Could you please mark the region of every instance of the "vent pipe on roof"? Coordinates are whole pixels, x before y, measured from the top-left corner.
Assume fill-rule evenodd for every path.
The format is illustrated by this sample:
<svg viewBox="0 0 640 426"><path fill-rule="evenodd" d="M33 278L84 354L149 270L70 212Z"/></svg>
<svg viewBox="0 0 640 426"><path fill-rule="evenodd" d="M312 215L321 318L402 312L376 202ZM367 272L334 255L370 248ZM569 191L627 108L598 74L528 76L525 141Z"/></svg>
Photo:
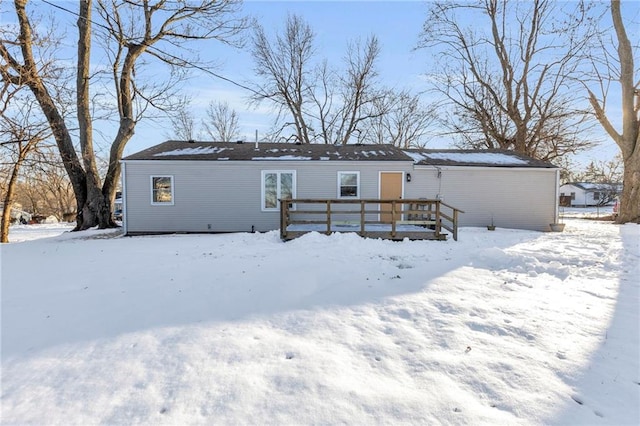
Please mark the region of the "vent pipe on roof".
<svg viewBox="0 0 640 426"><path fill-rule="evenodd" d="M255 133L255 150L258 150L259 149L258 144L258 131L256 128Z"/></svg>

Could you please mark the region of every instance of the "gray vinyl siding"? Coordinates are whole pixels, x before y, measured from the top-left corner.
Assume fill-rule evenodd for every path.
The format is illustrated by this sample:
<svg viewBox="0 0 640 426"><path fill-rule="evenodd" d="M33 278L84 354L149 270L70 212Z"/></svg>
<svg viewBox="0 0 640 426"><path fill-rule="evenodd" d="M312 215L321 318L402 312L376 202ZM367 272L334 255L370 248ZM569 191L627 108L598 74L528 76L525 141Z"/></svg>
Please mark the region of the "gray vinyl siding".
<svg viewBox="0 0 640 426"><path fill-rule="evenodd" d="M360 171L360 198L378 198L379 171L412 171L412 165L407 162L386 162L364 161L357 162L325 161L165 161L153 160L149 161L126 161L126 172L124 178L124 193L126 229L128 233L179 232L248 232L253 229L260 232L279 229L279 211L267 212L261 210L262 170L296 171L296 198L338 198L338 171ZM173 176L173 205L151 205L150 177L156 175Z"/></svg>
<svg viewBox="0 0 640 426"><path fill-rule="evenodd" d="M485 226L490 224L493 216L493 222L497 227L549 231L549 224L555 222L557 204L556 195L556 169L502 168L447 167L441 169L441 175L438 179L436 168L427 168L417 169L412 172L412 182L405 185L405 194L407 198L439 198L444 202L466 212L459 216L459 226Z"/></svg>

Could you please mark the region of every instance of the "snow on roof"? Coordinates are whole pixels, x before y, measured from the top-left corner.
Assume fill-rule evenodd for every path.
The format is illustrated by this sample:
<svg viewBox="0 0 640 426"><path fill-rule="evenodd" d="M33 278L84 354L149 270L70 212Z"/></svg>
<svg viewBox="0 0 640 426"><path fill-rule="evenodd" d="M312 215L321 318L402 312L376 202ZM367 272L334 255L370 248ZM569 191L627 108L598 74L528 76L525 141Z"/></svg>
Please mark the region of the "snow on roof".
<svg viewBox="0 0 640 426"><path fill-rule="evenodd" d="M505 165L527 165L528 161L516 157L512 155L501 153L464 152L459 152L455 153L451 152L444 152L442 153L406 153L409 155L417 162L427 159L448 161L462 163L475 163L482 164Z"/></svg>
<svg viewBox="0 0 640 426"><path fill-rule="evenodd" d="M510 151L494 150L488 151L449 149L445 150L415 149L401 149L392 145L377 144L371 145L350 144L346 145L265 143L256 144L248 143L176 141L167 141L126 157L123 161L136 160L222 161L383 161L412 162L417 165L426 166L507 167L556 168L552 164Z"/></svg>
<svg viewBox="0 0 640 426"><path fill-rule="evenodd" d="M252 160L295 160L306 161L314 159L312 157L308 157L291 155L282 155L284 156L270 157L253 157Z"/></svg>
<svg viewBox="0 0 640 426"><path fill-rule="evenodd" d="M154 154L154 157L165 156L174 156L191 155L195 155L218 154L228 149L225 147L211 146L207 147L199 146L195 147L181 148L170 151L161 152Z"/></svg>
<svg viewBox="0 0 640 426"><path fill-rule="evenodd" d="M556 168L550 163L532 158L512 151L500 150L467 150L451 149L441 150L419 149L406 149L402 151L408 156L411 157L416 165L435 166L472 166L495 167L523 167L546 168Z"/></svg>
<svg viewBox="0 0 640 426"><path fill-rule="evenodd" d="M566 184L562 186L568 185L577 187L582 189L586 191L603 190L622 190L622 183L607 183L585 182L571 182Z"/></svg>
<svg viewBox="0 0 640 426"><path fill-rule="evenodd" d="M167 141L127 157L123 160L185 160L208 161L222 160L243 161L272 160L288 161L304 160L359 161L411 161L400 149L391 145L359 145L353 144L345 145L305 144L263 143L256 144L244 143Z"/></svg>

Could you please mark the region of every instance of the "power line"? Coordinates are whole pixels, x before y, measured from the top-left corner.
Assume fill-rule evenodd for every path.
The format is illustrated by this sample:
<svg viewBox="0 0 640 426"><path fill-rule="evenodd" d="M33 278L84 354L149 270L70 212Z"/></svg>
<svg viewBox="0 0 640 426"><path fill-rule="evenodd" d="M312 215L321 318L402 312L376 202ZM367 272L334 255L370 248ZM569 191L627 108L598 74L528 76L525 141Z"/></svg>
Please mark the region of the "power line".
<svg viewBox="0 0 640 426"><path fill-rule="evenodd" d="M156 53L174 60L180 61L186 64L193 69L197 69L219 79L230 83L238 87L251 92L256 95L261 96L263 95L254 89L231 79L220 74L216 73L205 67L191 62L185 59L162 50L150 44L147 49ZM79 13L59 5L53 3L47 0L41 0L42 2L79 18L82 18ZM91 21L92 25L96 26L105 30L111 35L111 28L98 22Z"/></svg>

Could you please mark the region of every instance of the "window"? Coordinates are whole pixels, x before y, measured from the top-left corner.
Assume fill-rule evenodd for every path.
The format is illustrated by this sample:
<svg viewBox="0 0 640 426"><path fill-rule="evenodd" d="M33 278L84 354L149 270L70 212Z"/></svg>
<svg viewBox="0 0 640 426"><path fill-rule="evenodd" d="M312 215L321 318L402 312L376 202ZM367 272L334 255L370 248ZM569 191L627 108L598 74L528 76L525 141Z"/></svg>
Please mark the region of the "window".
<svg viewBox="0 0 640 426"><path fill-rule="evenodd" d="M338 172L338 198L359 198L359 172Z"/></svg>
<svg viewBox="0 0 640 426"><path fill-rule="evenodd" d="M291 198L291 199L295 198L296 176L294 171L262 171L262 210L265 211L279 210L279 204L278 199Z"/></svg>
<svg viewBox="0 0 640 426"><path fill-rule="evenodd" d="M597 201L600 200L601 196L600 192L594 192L593 195L593 200Z"/></svg>
<svg viewBox="0 0 640 426"><path fill-rule="evenodd" d="M173 176L151 176L151 205L174 205L173 192Z"/></svg>
<svg viewBox="0 0 640 426"><path fill-rule="evenodd" d="M571 200L575 200L576 198L576 194L575 192L571 192Z"/></svg>

